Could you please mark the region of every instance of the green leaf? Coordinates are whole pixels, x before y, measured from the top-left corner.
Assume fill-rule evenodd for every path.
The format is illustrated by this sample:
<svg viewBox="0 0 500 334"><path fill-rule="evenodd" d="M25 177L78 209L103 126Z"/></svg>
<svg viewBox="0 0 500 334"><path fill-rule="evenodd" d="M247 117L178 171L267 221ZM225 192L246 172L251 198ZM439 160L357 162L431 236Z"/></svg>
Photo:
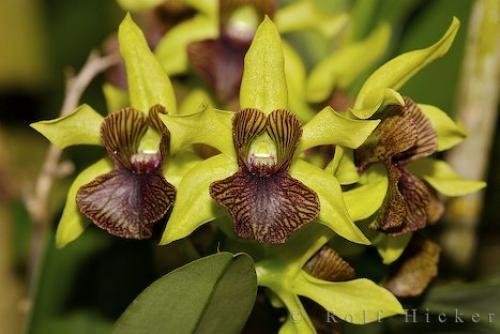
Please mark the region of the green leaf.
<svg viewBox="0 0 500 334"><path fill-rule="evenodd" d="M79 211L76 201L76 194L80 187L90 182L95 178L112 170L112 165L109 159L101 159L81 172L74 180L68 192L65 206L59 223L57 228L56 237L56 246L59 248L63 247L77 238L81 235L88 224L88 222Z"/></svg>
<svg viewBox="0 0 500 334"><path fill-rule="evenodd" d="M301 150L305 150L312 147L324 145L339 145L350 148L358 148L368 137L379 124L380 120L357 120L351 119L338 112L334 111L331 107L327 106L320 112L303 127L303 134L301 140Z"/></svg>
<svg viewBox="0 0 500 334"><path fill-rule="evenodd" d="M390 40L390 27L386 24L382 24L368 36L365 40L355 43L349 44L345 47L339 50L335 50L331 55L324 59L314 67L307 81L307 99L312 102L320 102L326 100L335 88L347 88L357 77L382 56L385 51Z"/></svg>
<svg viewBox="0 0 500 334"><path fill-rule="evenodd" d="M301 58L289 44L283 41L282 45L283 49L285 64L285 72L288 94L288 102L289 108L293 113L297 115L302 122L305 122L311 119L315 113L305 100L305 91L306 71Z"/></svg>
<svg viewBox="0 0 500 334"><path fill-rule="evenodd" d="M428 159L422 159L414 162L409 165L410 170L416 175L425 180L439 192L447 196L462 196L467 194L476 192L486 186L486 183L482 181L466 180L457 174L446 162L439 160L427 158Z"/></svg>
<svg viewBox="0 0 500 334"><path fill-rule="evenodd" d="M365 219L369 217L377 211L381 206L385 197L388 187L388 178L384 170L379 166L374 166L367 171L364 177L366 179L366 183L356 188L344 192L344 198L349 214L354 221Z"/></svg>
<svg viewBox="0 0 500 334"><path fill-rule="evenodd" d="M294 285L294 289L297 294L313 300L338 317L348 322L356 324L365 324L376 321L380 319L398 314L404 314L404 310L396 298L387 290L367 279L359 279L343 282L329 282L320 280L313 277L302 271L300 275L295 279Z"/></svg>
<svg viewBox="0 0 500 334"><path fill-rule="evenodd" d="M360 91L351 112L359 118L365 119L371 117L380 107L400 99L391 90L397 90L409 79L427 65L445 54L450 47L455 37L459 27L459 22L457 18L453 18L452 23L441 39L430 47L405 53L387 62L374 72L366 81Z"/></svg>
<svg viewBox="0 0 500 334"><path fill-rule="evenodd" d="M235 156L234 148L232 138L232 118L234 113L215 109L207 106L204 110L188 115L160 115L160 117L172 134L170 145L170 150L174 153L193 144L205 144L213 147L230 157Z"/></svg>
<svg viewBox="0 0 500 334"><path fill-rule="evenodd" d="M182 22L176 25L165 34L160 41L155 50L155 54L158 60L163 67L167 74L172 75L183 73L188 69L189 63L187 52L187 48L190 43L207 39L216 38L218 34L218 24L216 19L205 15L197 15L192 18Z"/></svg>
<svg viewBox="0 0 500 334"><path fill-rule="evenodd" d="M195 89L186 96L182 102L179 108L179 115L189 115L203 110L208 107L214 105L208 93L203 90L199 89Z"/></svg>
<svg viewBox="0 0 500 334"><path fill-rule="evenodd" d="M326 171L321 169L302 160L298 159L292 164L290 171L290 175L297 179L317 193L320 203L320 209L319 222L325 225L344 238L353 242L364 244L369 244L369 241L352 221L345 205L340 185L336 179Z"/></svg>
<svg viewBox="0 0 500 334"><path fill-rule="evenodd" d="M78 108L69 115L52 120L33 123L30 126L46 137L49 141L61 149L74 145L80 145L84 144L91 145L101 145L100 128L103 117L88 105L84 104Z"/></svg>
<svg viewBox="0 0 500 334"><path fill-rule="evenodd" d="M107 109L108 113L114 112L119 110L129 105L129 101L127 92L123 90L108 83L103 84L103 92L105 97Z"/></svg>
<svg viewBox="0 0 500 334"><path fill-rule="evenodd" d="M253 307L257 291L257 283L255 269L252 259L247 254L235 254L224 252L202 258L177 269L157 280L142 292L127 309L118 320L113 333L120 334L132 333L136 334L145 333L149 334L172 333L237 333L241 331Z"/></svg>
<svg viewBox="0 0 500 334"><path fill-rule="evenodd" d="M200 226L214 219L218 216L222 214L219 208L209 195L209 187L211 183L228 177L236 172L238 167L235 161L220 153L219 155L209 158L201 162L194 167L184 176L177 189L176 199L173 210L162 237L160 244L167 244L171 242L187 236Z"/></svg>
<svg viewBox="0 0 500 334"><path fill-rule="evenodd" d="M287 109L288 105L287 94L287 86L284 68L284 59L280 35L272 21L267 16L262 23L258 27L251 45L245 57L243 74L240 92L240 103L241 109L248 108L257 108L267 114L276 109Z"/></svg>
<svg viewBox="0 0 500 334"><path fill-rule="evenodd" d="M357 171L357 169L354 163L353 154L352 150L345 149L341 146L337 145L335 149L334 157L327 166L325 170L335 176L341 185L346 185L355 183L359 181L360 177Z"/></svg>
<svg viewBox="0 0 500 334"><path fill-rule="evenodd" d="M383 233L379 233L374 244L378 252L382 259L384 264L389 264L397 260L401 256L412 237L412 233L407 233L402 235L396 236L391 236Z"/></svg>
<svg viewBox="0 0 500 334"><path fill-rule="evenodd" d="M118 3L124 10L129 11L136 12L143 11L154 8L155 7L161 4L164 0L117 0Z"/></svg>
<svg viewBox="0 0 500 334"><path fill-rule="evenodd" d="M153 106L157 104L163 105L169 114L176 114L176 102L174 92L169 78L160 64L152 53L142 32L129 15L127 15L120 25L118 35L120 47L120 51L125 63L131 106L146 113Z"/></svg>
<svg viewBox="0 0 500 334"><path fill-rule="evenodd" d="M425 115L430 121L434 130L435 130L437 134L438 146L437 150L440 151L446 150L454 146L462 141L467 135L467 131L461 126L457 124L451 119L449 118L447 114L435 106L422 104L418 104L419 107Z"/></svg>

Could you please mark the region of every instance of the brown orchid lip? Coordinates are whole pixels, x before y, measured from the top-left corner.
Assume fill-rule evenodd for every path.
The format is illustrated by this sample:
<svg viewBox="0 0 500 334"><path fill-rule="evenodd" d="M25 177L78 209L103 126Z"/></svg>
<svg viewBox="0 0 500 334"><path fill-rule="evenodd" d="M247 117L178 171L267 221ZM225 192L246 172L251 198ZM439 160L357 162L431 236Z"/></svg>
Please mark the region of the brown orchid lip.
<svg viewBox="0 0 500 334"><path fill-rule="evenodd" d="M105 118L101 130L102 141L115 166L111 172L101 175L78 190L76 199L79 210L96 225L111 234L122 238L143 239L151 237L153 225L165 215L175 199L175 188L165 180L162 174L162 162L166 157L169 134L164 124L159 120L158 113L165 111L161 106L156 106L151 109L149 118L144 117L139 111L131 108L126 108L111 114ZM138 152L137 148L140 140L149 126L155 128L161 135L159 150L155 152Z"/></svg>
<svg viewBox="0 0 500 334"><path fill-rule="evenodd" d="M386 168L389 178L389 187L383 205L376 222L371 227L391 235L398 235L418 230L435 221L442 215L443 211L442 205L430 186L409 172L406 166L409 162L426 157L434 153L437 147L437 136L430 123L418 106L410 99L405 97L405 106L394 105L388 107L385 111L385 117L375 131L378 142L368 145L357 150L355 160L358 169L361 173L370 165L380 161Z"/></svg>
<svg viewBox="0 0 500 334"><path fill-rule="evenodd" d="M228 178L212 183L210 187L210 195L221 205L227 209L233 218L235 233L243 239L252 239L262 243L284 243L293 232L316 218L319 213L319 201L316 193L300 182L289 175L288 170L302 132L301 124L294 115L285 110L275 110L268 116L256 109L245 109L235 114L233 121L233 139L238 157L239 171ZM268 138L276 148L276 152L269 150ZM255 161L255 153L261 154ZM253 145L256 141L258 145Z"/></svg>

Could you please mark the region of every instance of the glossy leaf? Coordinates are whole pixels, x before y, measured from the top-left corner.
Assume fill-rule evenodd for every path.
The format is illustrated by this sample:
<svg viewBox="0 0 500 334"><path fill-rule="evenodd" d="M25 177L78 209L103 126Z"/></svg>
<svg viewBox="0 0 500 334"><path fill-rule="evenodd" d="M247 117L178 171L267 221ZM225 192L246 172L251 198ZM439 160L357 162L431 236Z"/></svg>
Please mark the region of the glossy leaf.
<svg viewBox="0 0 500 334"><path fill-rule="evenodd" d="M222 154L209 158L201 162L194 167L184 176L177 189L176 202L161 240L161 244L167 244L171 242L187 236L200 226L212 220L222 214L220 210L209 194L209 187L213 182L224 179L233 174L237 171L237 165L235 161Z"/></svg>
<svg viewBox="0 0 500 334"><path fill-rule="evenodd" d="M166 125L170 132L174 134L171 139L170 146L170 150L175 153L189 145L199 143L208 145L217 149L221 152L231 157L234 156L234 147L232 141L232 122L233 113L214 109L210 107L206 107L201 111L187 115L160 115L160 117Z"/></svg>
<svg viewBox="0 0 500 334"><path fill-rule="evenodd" d="M63 117L52 120L33 123L30 126L46 137L49 141L61 149L71 146L84 144L89 145L101 145L100 128L103 117L88 105L84 104L68 115Z"/></svg>
<svg viewBox="0 0 500 334"><path fill-rule="evenodd" d="M349 44L344 48L335 51L329 56L317 64L313 69L307 81L307 99L312 102L321 102L328 98L335 88L346 88L365 70L382 56L390 40L390 29L387 24L383 24L375 30L364 40L353 44Z"/></svg>
<svg viewBox="0 0 500 334"><path fill-rule="evenodd" d="M218 30L217 20L211 17L204 15L197 15L192 18L180 23L167 32L160 41L155 50L155 54L158 60L168 75L175 75L185 72L188 68L189 64L187 52L187 47L189 43L206 39L217 38Z"/></svg>
<svg viewBox="0 0 500 334"><path fill-rule="evenodd" d="M307 123L303 126L303 133L301 143L301 149L305 150L312 147L323 145L339 145L350 148L357 148L362 144L379 124L379 120L357 120L351 119L338 112L334 111L331 107L326 107Z"/></svg>
<svg viewBox="0 0 500 334"><path fill-rule="evenodd" d="M286 109L288 105L287 92L287 86L284 68L284 59L280 36L273 22L267 16L262 23L258 27L251 45L245 57L244 64L244 69L240 92L240 105L241 109L250 108L256 108L267 114L277 109Z"/></svg>
<svg viewBox="0 0 500 334"><path fill-rule="evenodd" d="M438 108L431 105L420 104L418 105L427 118L428 118L437 134L438 145L437 150L440 151L446 150L454 146L464 140L467 135L467 131L461 126L457 124L444 112Z"/></svg>
<svg viewBox="0 0 500 334"><path fill-rule="evenodd" d="M459 27L459 23L458 19L454 18L449 28L440 40L428 48L407 52L387 62L378 69L366 80L357 97L352 112L358 117L364 119L371 117L380 107L394 102L397 97L392 90L397 90L409 79L427 65L436 59L443 56L449 49L455 37Z"/></svg>
<svg viewBox="0 0 500 334"><path fill-rule="evenodd" d="M312 299L341 319L354 324L365 324L376 321L380 319L398 314L403 314L404 310L396 298L387 290L379 286L367 279L359 279L343 282L330 282L319 280L303 272L295 279L294 289L297 294Z"/></svg>
<svg viewBox="0 0 500 334"><path fill-rule="evenodd" d="M427 159L422 159L414 162L409 165L410 170L416 175L426 181L439 192L447 196L461 196L478 191L486 186L486 183L482 181L468 180L464 179L454 171L452 169L446 162L429 158Z"/></svg>
<svg viewBox="0 0 500 334"><path fill-rule="evenodd" d="M81 172L74 180L68 192L66 202L56 233L56 244L59 248L63 247L80 236L90 221L85 219L78 209L76 201L76 193L82 186L90 182L95 178L112 170L113 166L110 160L106 159L102 159Z"/></svg>
<svg viewBox="0 0 500 334"><path fill-rule="evenodd" d="M365 219L369 217L377 211L382 206L388 187L388 177L381 168L370 168L367 173L365 178L366 182L360 186L351 190L344 192L344 198L349 214L354 221Z"/></svg>
<svg viewBox="0 0 500 334"><path fill-rule="evenodd" d="M103 84L103 91L106 102L107 109L108 113L114 112L119 110L129 105L129 101L127 92L123 90L108 83Z"/></svg>
<svg viewBox="0 0 500 334"><path fill-rule="evenodd" d="M241 331L253 307L257 290L257 283L255 270L252 259L248 255L242 254L233 255L229 253L223 252L194 261L173 271L154 282L139 295L118 320L114 330L114 334L137 333L155 334L173 332L180 333L236 333Z"/></svg>
<svg viewBox="0 0 500 334"><path fill-rule="evenodd" d="M131 106L143 112L148 112L149 108L157 104L164 106L169 114L176 114L176 101L172 85L166 73L151 51L143 34L139 27L134 23L130 15L127 15L120 25L118 35L120 46L120 51L125 63Z"/></svg>
<svg viewBox="0 0 500 334"><path fill-rule="evenodd" d="M290 171L290 175L302 182L311 189L318 195L320 202L320 209L319 222L327 226L341 236L353 242L364 244L369 244L369 241L352 221L343 200L340 185L336 179L326 171L299 159L292 164Z"/></svg>

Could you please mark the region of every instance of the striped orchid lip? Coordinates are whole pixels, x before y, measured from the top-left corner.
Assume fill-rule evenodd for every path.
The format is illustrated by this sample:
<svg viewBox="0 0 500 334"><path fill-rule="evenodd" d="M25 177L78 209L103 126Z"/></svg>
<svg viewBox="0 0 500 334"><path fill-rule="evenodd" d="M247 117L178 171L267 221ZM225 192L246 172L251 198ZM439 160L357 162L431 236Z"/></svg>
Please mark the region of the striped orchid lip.
<svg viewBox="0 0 500 334"><path fill-rule="evenodd" d="M210 195L221 205L228 210L233 219L235 232L238 236L244 239L254 239L261 243L268 243L275 244L284 243L292 233L306 224L311 222L318 216L320 208L317 194L299 181L292 177L287 173L302 133L302 127L296 116L286 110L275 110L267 116L258 109L245 109L236 113L233 120L233 140L238 158L239 171L223 180L212 183L210 187ZM270 149L267 153L262 147Z"/></svg>
<svg viewBox="0 0 500 334"><path fill-rule="evenodd" d="M106 117L101 127L101 138L108 154L114 164L114 169L110 172L102 175L80 188L77 193L76 200L80 211L96 225L111 234L119 237L133 239L145 239L151 237L153 227L167 212L174 202L175 196L175 188L165 180L162 174L162 164L167 155L170 134L168 130L159 118L159 113L165 113L164 107L156 106L150 109L148 118L140 112L132 108L125 108ZM138 152L138 146L140 141L150 125L161 134L159 149L155 152Z"/></svg>
<svg viewBox="0 0 500 334"><path fill-rule="evenodd" d="M381 162L387 170L389 181L389 187L383 204L376 221L371 227L394 236L418 230L429 224L437 222L442 215L444 208L436 193L428 184L411 173L406 167L408 163L428 156L434 153L437 147L437 136L430 122L417 105L410 99L406 97L404 106L394 105L387 108L384 112L385 116L375 131L376 143L364 146L356 151L356 163L360 171L364 171L371 164Z"/></svg>

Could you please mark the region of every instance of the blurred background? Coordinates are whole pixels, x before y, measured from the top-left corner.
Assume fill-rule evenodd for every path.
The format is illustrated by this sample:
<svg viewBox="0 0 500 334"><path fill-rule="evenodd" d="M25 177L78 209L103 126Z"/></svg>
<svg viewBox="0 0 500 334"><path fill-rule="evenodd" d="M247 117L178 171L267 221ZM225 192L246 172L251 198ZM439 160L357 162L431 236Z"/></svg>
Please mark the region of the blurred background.
<svg viewBox="0 0 500 334"><path fill-rule="evenodd" d="M0 290L0 333L19 333L29 327L29 333L108 333L113 322L140 291L160 275L190 260L180 245L157 248L154 241L126 241L113 238L92 228L88 229L80 239L61 250L53 248L53 236L72 177L80 170L103 154L102 149L89 147L65 150L62 160L71 162L64 176L56 180L48 201L50 221L45 233L39 233L26 207L26 200L33 191L49 146L48 141L29 127L30 122L57 117L64 97L66 75L81 68L91 49L101 49L105 42L115 31L126 12L113 0L0 0ZM500 172L500 130L495 116L497 107L487 111L491 118L487 128L471 133L480 143L474 154L452 153L447 158L463 173L484 178L489 184L480 196L466 199L474 204L451 203L444 222L426 233L433 239L441 242L443 249L439 276L424 297L406 302L434 312L448 312L453 305L458 305L467 313L496 313L498 320L490 324L485 315L479 323L425 325L425 332L482 333L500 333ZM381 21L389 21L393 29L393 36L384 60L408 50L424 47L436 41L449 24L452 16L457 16L462 24L456 40L448 54L423 70L402 89L403 93L420 102L437 106L455 118L462 112L464 93L462 88L468 30L475 0L367 0L371 15L365 17L359 35L363 36ZM331 47L313 32L292 33L286 37L302 55L308 69L331 51ZM274 309L265 301L259 301L260 305L249 321L247 333L275 333L279 325L280 311ZM344 332L360 333L424 332L419 325L408 326L398 318L365 327L345 326ZM103 113L106 109L102 91L104 79L101 75L86 90L81 100ZM359 0L339 0L317 2L328 11L351 11ZM374 253L364 255L373 268L365 270L377 276L383 266ZM138 21L147 24L149 14L137 15ZM497 30L489 42L498 45L499 39ZM498 98L498 73L495 87L491 87ZM468 170L469 162L480 161L471 165L474 170Z"/></svg>

